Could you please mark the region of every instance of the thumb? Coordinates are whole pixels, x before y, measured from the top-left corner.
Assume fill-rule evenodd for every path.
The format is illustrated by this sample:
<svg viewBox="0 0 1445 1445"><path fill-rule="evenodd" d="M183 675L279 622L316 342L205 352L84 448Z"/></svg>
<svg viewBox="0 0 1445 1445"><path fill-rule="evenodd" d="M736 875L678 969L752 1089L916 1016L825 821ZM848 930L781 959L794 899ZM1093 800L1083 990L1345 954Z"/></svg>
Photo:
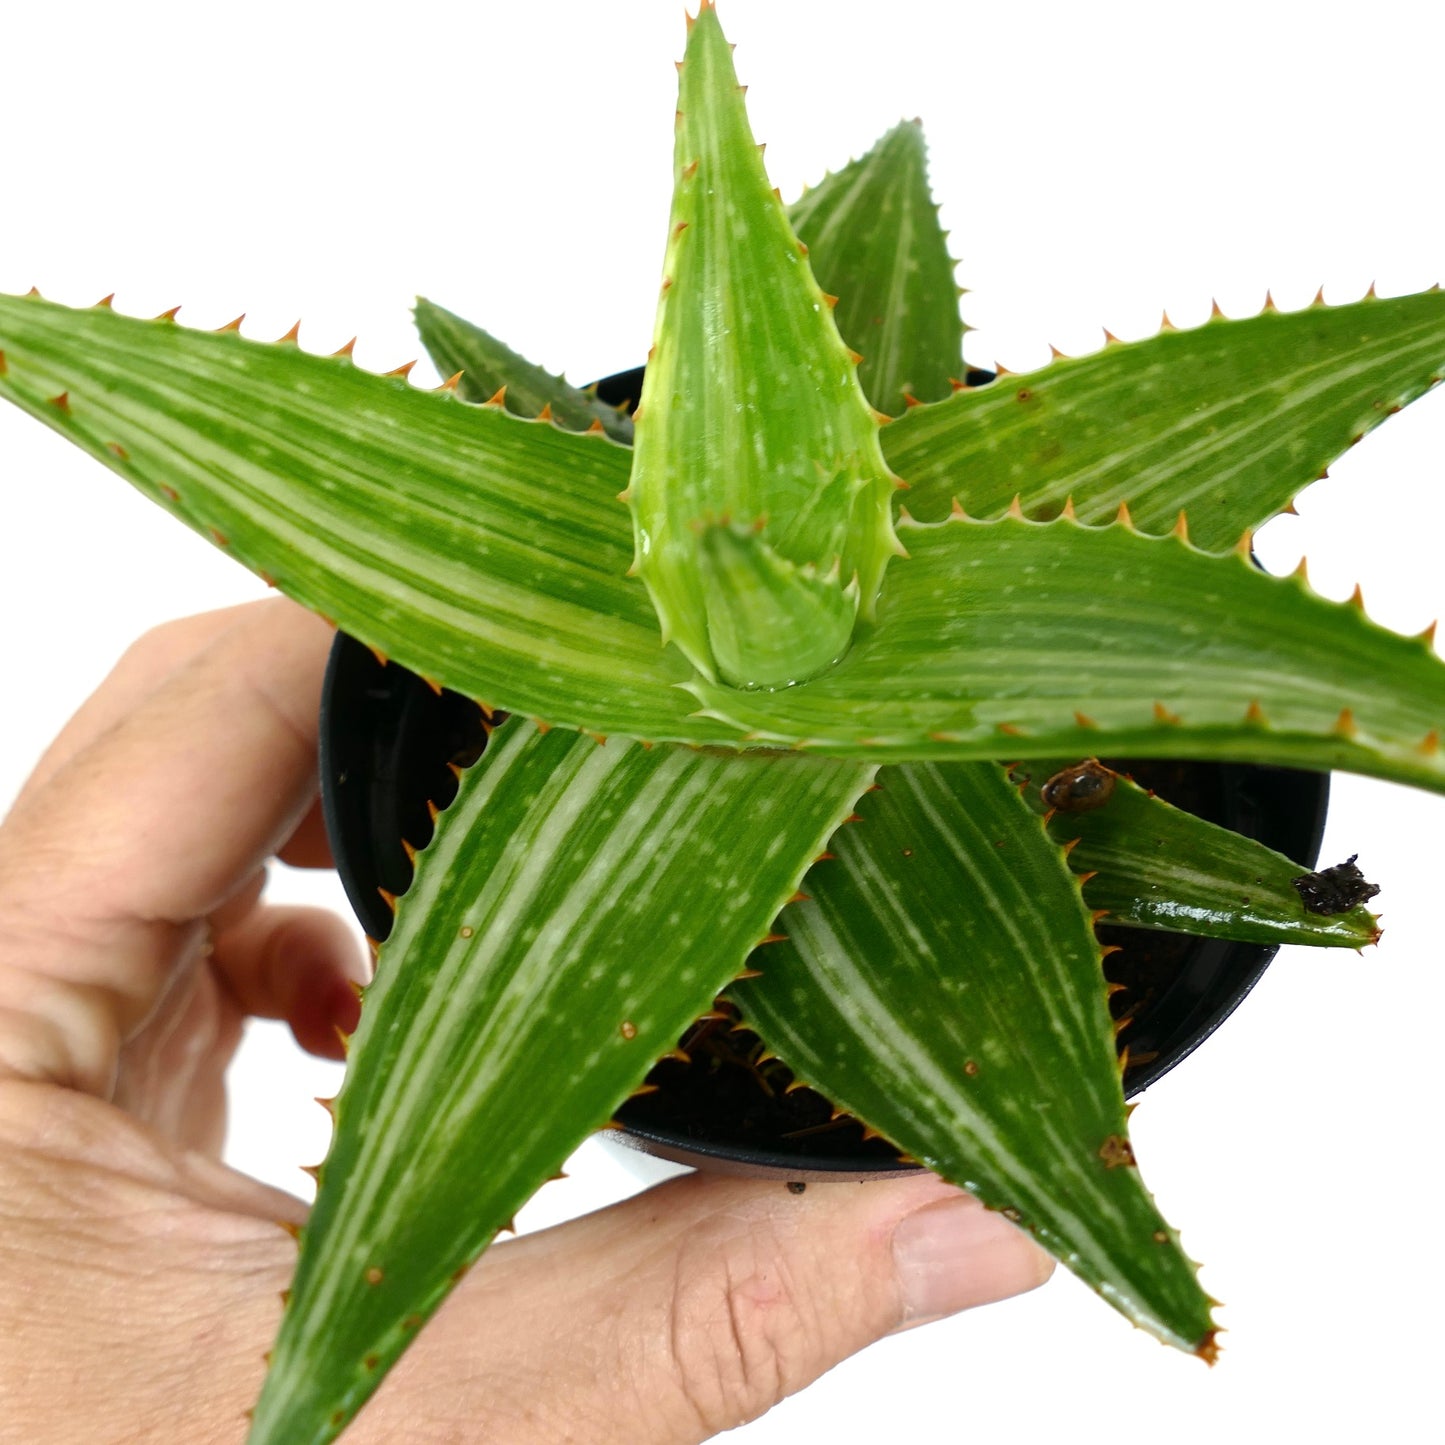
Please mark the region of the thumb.
<svg viewBox="0 0 1445 1445"><path fill-rule="evenodd" d="M686 1445L752 1420L870 1342L903 1328L1029 1290L1049 1277L1053 1262L1021 1230L933 1176L867 1183L820 1183L798 1194L784 1184L695 1175L668 1182L619 1205L493 1249L434 1321L430 1347L402 1365L373 1403L378 1417L392 1409L415 1429L420 1408L440 1427L485 1419L494 1438L518 1442L584 1440L599 1445Z"/></svg>

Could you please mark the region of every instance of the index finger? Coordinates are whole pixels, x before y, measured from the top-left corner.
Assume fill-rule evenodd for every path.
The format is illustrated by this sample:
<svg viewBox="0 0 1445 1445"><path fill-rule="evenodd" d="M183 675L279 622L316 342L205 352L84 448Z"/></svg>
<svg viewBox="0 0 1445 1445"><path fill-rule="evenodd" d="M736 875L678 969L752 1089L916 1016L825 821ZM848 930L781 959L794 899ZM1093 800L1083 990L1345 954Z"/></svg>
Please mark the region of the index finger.
<svg viewBox="0 0 1445 1445"><path fill-rule="evenodd" d="M294 830L315 796L317 707L331 629L283 598L255 604L207 648L178 667L136 707L83 746L19 801L0 832L0 935L8 943L0 967L0 1073L51 1080L106 1095L112 1086L119 1044L145 1021L177 968L194 955L205 931L204 920L246 883Z"/></svg>

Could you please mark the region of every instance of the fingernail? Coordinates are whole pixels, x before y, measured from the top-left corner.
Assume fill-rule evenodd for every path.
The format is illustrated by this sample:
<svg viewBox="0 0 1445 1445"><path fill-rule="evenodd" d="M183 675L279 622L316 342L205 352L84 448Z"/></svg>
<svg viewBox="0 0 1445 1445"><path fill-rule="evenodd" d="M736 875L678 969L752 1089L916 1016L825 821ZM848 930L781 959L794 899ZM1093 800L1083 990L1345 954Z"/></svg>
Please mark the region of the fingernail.
<svg viewBox="0 0 1445 1445"><path fill-rule="evenodd" d="M975 1306L1007 1298L1033 1288L1044 1281L1052 1270L1052 1262L1022 1231L966 1195L929 1204L900 1221L893 1234L893 1258L903 1315L897 1330L907 1329Z"/></svg>

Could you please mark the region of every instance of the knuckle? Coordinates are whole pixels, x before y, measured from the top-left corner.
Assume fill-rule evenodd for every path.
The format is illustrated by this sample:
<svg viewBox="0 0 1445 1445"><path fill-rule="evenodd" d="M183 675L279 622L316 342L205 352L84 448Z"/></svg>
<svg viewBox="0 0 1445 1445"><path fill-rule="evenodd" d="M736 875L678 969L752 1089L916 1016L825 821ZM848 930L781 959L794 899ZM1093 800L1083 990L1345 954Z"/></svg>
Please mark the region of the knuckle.
<svg viewBox="0 0 1445 1445"><path fill-rule="evenodd" d="M191 619L172 619L151 627L128 645L119 659L116 670L146 674L173 661L177 650L181 648L193 630Z"/></svg>
<svg viewBox="0 0 1445 1445"><path fill-rule="evenodd" d="M700 1249L683 1250L677 1258L670 1304L670 1364L684 1408L706 1437L756 1419L810 1379L810 1343L818 1334L809 1304L791 1277L781 1250L767 1248L769 1240L743 1235L713 1245L708 1258L699 1258Z"/></svg>

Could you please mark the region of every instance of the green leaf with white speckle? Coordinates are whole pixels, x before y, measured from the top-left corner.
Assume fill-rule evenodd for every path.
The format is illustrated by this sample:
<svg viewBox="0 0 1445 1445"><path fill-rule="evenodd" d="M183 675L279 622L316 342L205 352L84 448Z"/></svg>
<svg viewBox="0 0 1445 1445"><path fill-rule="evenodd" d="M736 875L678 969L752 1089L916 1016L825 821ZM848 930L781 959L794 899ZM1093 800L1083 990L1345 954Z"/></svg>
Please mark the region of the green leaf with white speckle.
<svg viewBox="0 0 1445 1445"><path fill-rule="evenodd" d="M348 358L310 356L293 343L263 345L229 330L212 333L119 315L105 307L74 311L34 297L0 296L0 392L106 464L162 507L286 593L398 662L478 700L553 722L630 735L709 741L675 684L692 672L682 656L664 650L646 593L625 575L633 553L627 512L615 499L627 482L632 453L602 436L584 436L359 370Z"/></svg>
<svg viewBox="0 0 1445 1445"><path fill-rule="evenodd" d="M484 404L503 389L505 409L521 417L536 418L546 407L557 422L569 430L584 431L598 426L616 441L631 445L633 430L630 418L585 390L577 388L519 355L485 330L425 298L418 298L413 312L419 334L436 367L447 378L458 372L457 392L468 401Z"/></svg>
<svg viewBox="0 0 1445 1445"><path fill-rule="evenodd" d="M722 31L710 6L695 20L681 68L674 195L662 293L635 430L634 466L629 491L636 536L635 570L649 590L665 633L702 672L735 687L776 686L814 675L846 649L856 617L869 618L886 562L897 550L891 519L892 478L878 448L878 426L818 285L762 165ZM798 623L780 628L757 651L734 615L741 605L721 577L710 587L700 579L698 554L708 528L754 527L759 543L777 563L741 568L749 587L763 586Z"/></svg>
<svg viewBox="0 0 1445 1445"><path fill-rule="evenodd" d="M759 696L695 681L687 685L715 720L745 730L758 742L781 741L829 754L894 759L1089 756L1251 760L1323 770L1341 768L1445 792L1445 669L1426 636L1405 638L1373 624L1356 605L1327 602L1299 578L1269 577L1241 554L1206 554L1175 537L1147 537L1125 526L1089 527L1064 519L1038 524L1008 517L992 522L909 523L899 528L911 555L891 566L876 625L827 675L782 692Z"/></svg>
<svg viewBox="0 0 1445 1445"><path fill-rule="evenodd" d="M791 225L808 248L808 260L819 285L839 298L833 314L843 339L865 358L858 366L858 379L873 406L893 415L902 412L909 397L928 403L948 397L965 368L962 358L963 323L960 316L954 266L928 185L923 131L919 121L902 122L881 138L869 152L806 192L787 209Z"/></svg>
<svg viewBox="0 0 1445 1445"><path fill-rule="evenodd" d="M1212 1358L1215 1337L1208 1301L1176 1236L1158 1213L1134 1166L1098 942L1061 852L998 767L951 767L923 764L885 769L858 807L860 820L835 834L831 854L807 875L808 900L791 904L778 924L786 939L761 950L761 977L738 982L728 992L767 1044L795 1073L919 1160L1017 1221L1126 1317L1171 1344Z"/></svg>
<svg viewBox="0 0 1445 1445"><path fill-rule="evenodd" d="M1193 541L1206 550L1223 550L1276 513L1364 433L1438 382L1445 371L1445 293L1432 292L1282 313L1271 309L1244 321L1215 318L1193 330L1168 330L1138 343L1112 343L1098 352L959 393L935 406L912 409L882 433L888 463L911 485L902 498L912 516L929 522L945 518L955 495L971 515L988 518L1004 511L1017 493L1028 515L1047 520L1071 497L1081 521L1109 521L1124 501L1142 531L1166 532L1184 509Z"/></svg>
<svg viewBox="0 0 1445 1445"><path fill-rule="evenodd" d="M600 1126L737 971L872 775L866 766L776 755L740 757L609 740L605 745L514 719L498 730L422 854L366 997L336 1112L336 1135L302 1239L300 1261L249 1445L321 1445L339 1435L464 1269L586 1135Z"/></svg>

